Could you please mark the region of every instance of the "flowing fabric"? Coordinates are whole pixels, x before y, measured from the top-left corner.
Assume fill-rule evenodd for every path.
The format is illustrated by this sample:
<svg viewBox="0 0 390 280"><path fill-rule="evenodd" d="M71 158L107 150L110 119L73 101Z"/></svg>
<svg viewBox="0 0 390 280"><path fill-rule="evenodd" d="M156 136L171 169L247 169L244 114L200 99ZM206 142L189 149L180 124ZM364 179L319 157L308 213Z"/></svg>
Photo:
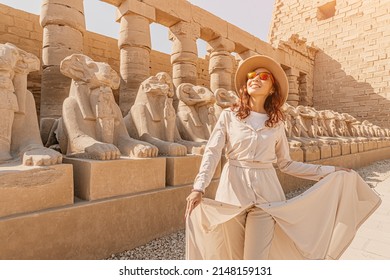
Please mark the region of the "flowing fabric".
<svg viewBox="0 0 390 280"><path fill-rule="evenodd" d="M195 208L186 222L186 259L229 259L230 253L230 247L225 237L228 233L224 227L224 223L228 221L246 209L253 206L261 208L275 219L276 223L270 252L269 259L339 259L353 239L359 227L375 210L382 202L377 195L355 171L348 172L344 171L331 173L300 195L288 200L283 200L276 202L264 202L238 206L205 198L199 206ZM238 226L233 230L244 231L243 227Z"/></svg>

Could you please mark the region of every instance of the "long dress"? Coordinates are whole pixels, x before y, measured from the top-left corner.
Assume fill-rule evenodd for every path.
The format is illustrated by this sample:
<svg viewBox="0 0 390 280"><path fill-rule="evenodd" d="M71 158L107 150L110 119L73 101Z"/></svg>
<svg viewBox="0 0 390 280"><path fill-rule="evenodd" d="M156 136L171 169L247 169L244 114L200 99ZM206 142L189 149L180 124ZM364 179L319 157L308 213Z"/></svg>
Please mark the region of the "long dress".
<svg viewBox="0 0 390 280"><path fill-rule="evenodd" d="M270 214L276 222L273 238L269 255L269 259L338 259L350 243L359 227L380 204L380 199L356 172L335 171L334 166L324 166L292 161L289 154L289 147L283 124L268 129L264 123L255 129L244 120L238 119L230 109L226 109L222 113L207 144L199 171L194 183L194 189L204 190L209 185L224 148L227 161L222 171L215 199L204 199L200 205L196 207L186 221L186 259L230 259L229 246L224 237L227 233L224 223L235 217L247 208L258 207ZM275 162L281 171L294 176L318 181L315 185L297 197L287 201L273 166ZM234 230L245 230L241 226Z"/></svg>

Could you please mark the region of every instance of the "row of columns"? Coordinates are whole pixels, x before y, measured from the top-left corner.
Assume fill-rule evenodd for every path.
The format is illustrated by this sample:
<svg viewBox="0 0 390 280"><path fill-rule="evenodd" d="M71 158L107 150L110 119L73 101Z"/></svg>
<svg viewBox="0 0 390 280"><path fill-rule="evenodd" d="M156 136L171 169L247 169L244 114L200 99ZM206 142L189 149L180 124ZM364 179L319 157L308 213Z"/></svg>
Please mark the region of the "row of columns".
<svg viewBox="0 0 390 280"><path fill-rule="evenodd" d="M67 56L73 53L83 53L83 37L86 32L83 5L83 0L43 0L40 20L44 31L42 59L43 65L41 101L41 118L50 117L57 118L61 116L61 108L63 101L68 95L70 82L59 71L60 62ZM120 52L120 67L121 83L119 97L119 105L123 114L127 114L135 100L140 83L150 76L150 62L151 44L150 23L154 21L153 16L137 14L129 11L120 16L120 31L118 45ZM175 88L182 83L197 84L197 64L198 56L196 40L200 38L200 26L195 23L180 21L169 28L169 38L172 42L171 62L172 66L172 77ZM235 50L235 43L223 37L219 37L208 42L210 85L210 89L214 91L219 88L233 90L232 75L234 70L235 60L231 53ZM290 93L289 100L291 105L298 103L299 97L298 79L300 74L290 68L287 73L290 84ZM241 54L241 58L246 58L248 52Z"/></svg>

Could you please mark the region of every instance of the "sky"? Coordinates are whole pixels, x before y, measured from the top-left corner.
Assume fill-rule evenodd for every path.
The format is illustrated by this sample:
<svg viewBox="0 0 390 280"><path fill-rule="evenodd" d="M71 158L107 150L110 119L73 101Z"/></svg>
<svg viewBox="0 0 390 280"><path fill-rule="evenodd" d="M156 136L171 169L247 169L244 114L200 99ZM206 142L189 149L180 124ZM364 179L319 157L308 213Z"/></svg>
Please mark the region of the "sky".
<svg viewBox="0 0 390 280"><path fill-rule="evenodd" d="M272 15L274 0L190 0L191 3L202 8L231 23L266 42L268 42L268 36ZM84 8L87 30L114 38L118 38L119 30L119 23L115 22L116 7L97 0L84 0ZM152 49L169 54L171 50L171 43L168 39L168 28L154 23L151 26ZM40 10L41 0L0 0L0 3L35 14L40 14ZM201 40L197 40L199 57L203 57L206 53L206 43Z"/></svg>

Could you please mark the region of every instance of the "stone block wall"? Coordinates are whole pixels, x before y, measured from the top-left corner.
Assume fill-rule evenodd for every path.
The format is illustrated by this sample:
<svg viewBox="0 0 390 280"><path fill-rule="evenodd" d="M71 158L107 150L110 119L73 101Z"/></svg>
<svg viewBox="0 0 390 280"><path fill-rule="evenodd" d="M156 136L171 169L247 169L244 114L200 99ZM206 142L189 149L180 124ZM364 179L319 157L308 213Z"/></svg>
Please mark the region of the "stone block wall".
<svg viewBox="0 0 390 280"><path fill-rule="evenodd" d="M349 113L361 120L366 119L382 127L390 127L390 113L389 109L390 101L390 31L388 27L390 23L390 1L375 0L371 1L354 0L342 1L321 0L317 1L307 0L302 1L294 0L281 1L276 0L269 38L272 46L278 46L281 41L286 41L294 34L298 34L300 38L306 38L308 46L312 44L318 49L315 60L314 73L313 105L318 109L327 109L331 108L336 111Z"/></svg>

